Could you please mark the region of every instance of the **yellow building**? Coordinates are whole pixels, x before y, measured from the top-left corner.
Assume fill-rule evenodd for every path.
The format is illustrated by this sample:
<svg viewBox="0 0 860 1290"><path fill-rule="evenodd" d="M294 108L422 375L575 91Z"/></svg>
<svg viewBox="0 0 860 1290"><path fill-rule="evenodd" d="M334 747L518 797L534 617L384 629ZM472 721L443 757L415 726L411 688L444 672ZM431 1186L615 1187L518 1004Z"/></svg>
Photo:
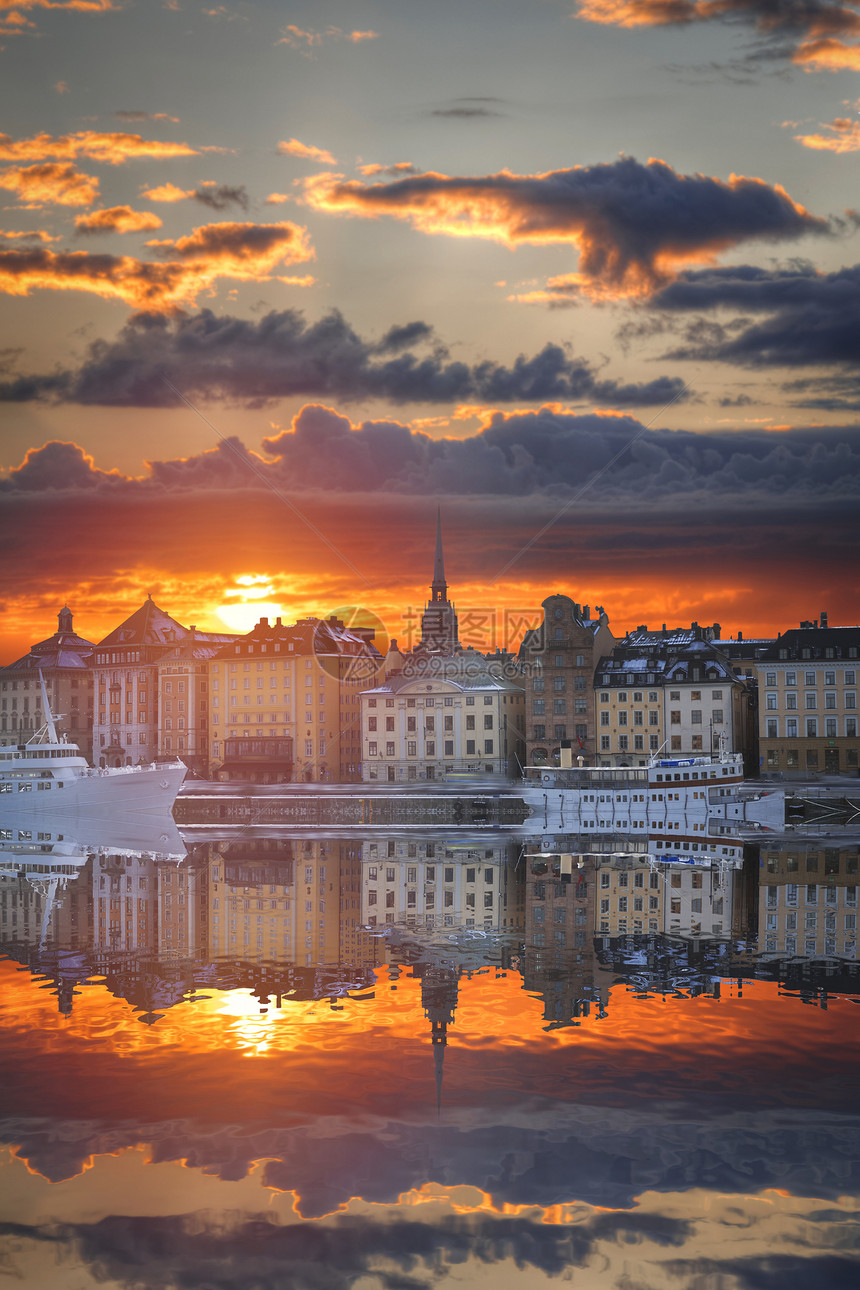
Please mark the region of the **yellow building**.
<svg viewBox="0 0 860 1290"><path fill-rule="evenodd" d="M225 647L209 662L210 734L209 777L234 780L336 782L358 779L359 691L375 675L382 659L363 635L347 630L339 620L302 619L292 626L262 618L252 632Z"/></svg>

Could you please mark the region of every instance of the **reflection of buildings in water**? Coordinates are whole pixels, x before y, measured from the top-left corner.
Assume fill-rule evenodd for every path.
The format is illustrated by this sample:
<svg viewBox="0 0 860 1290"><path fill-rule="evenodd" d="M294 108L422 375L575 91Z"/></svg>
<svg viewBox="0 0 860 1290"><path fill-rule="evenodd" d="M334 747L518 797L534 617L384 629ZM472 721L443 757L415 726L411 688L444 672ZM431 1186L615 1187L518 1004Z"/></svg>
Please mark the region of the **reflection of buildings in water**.
<svg viewBox="0 0 860 1290"><path fill-rule="evenodd" d="M70 951L89 948L92 940L92 899L88 863L81 867L76 867L72 875L61 871L72 866L43 866L45 873L0 874L0 940L4 944L23 944L64 949Z"/></svg>
<svg viewBox="0 0 860 1290"><path fill-rule="evenodd" d="M763 847L761 852L758 935L758 951L770 954L854 958L856 954L858 851L856 846L849 849L826 848L812 844L808 851L799 843L793 846Z"/></svg>
<svg viewBox="0 0 860 1290"><path fill-rule="evenodd" d="M596 872L594 858L575 857L570 875L563 873L559 855L533 853L525 855L525 931L522 969L525 990L542 997L545 1017L551 1028L578 1023L580 1018L588 1017L594 1008L596 1017L604 1017L611 979L595 960L593 935L595 922Z"/></svg>
<svg viewBox="0 0 860 1290"><path fill-rule="evenodd" d="M260 839L212 846L209 864L209 949L212 957L260 957L291 960L298 964L373 963L377 953L374 939L362 931L360 888L361 854L360 844L314 839L291 841Z"/></svg>
<svg viewBox="0 0 860 1290"><path fill-rule="evenodd" d="M487 847L483 841L379 839L362 843L361 918L369 927L404 922L408 925L516 929L524 926L523 889L514 876L518 845L508 843Z"/></svg>
<svg viewBox="0 0 860 1290"><path fill-rule="evenodd" d="M110 853L95 856L92 869L93 918L93 949L98 950L154 950L157 946L157 921L158 901L156 864L149 856L131 856Z"/></svg>

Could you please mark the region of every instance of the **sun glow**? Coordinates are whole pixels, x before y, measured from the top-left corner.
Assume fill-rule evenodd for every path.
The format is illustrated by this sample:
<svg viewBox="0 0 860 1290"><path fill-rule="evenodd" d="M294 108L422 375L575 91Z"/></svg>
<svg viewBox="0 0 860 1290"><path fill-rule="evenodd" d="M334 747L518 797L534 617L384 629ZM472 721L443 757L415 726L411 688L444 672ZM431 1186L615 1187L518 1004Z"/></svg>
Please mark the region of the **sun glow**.
<svg viewBox="0 0 860 1290"><path fill-rule="evenodd" d="M287 612L284 605L271 598L276 592L268 575L246 574L237 577L233 586L227 588L225 592L225 602L217 607L215 611L224 624L232 630L243 634L251 631L262 617L283 617Z"/></svg>

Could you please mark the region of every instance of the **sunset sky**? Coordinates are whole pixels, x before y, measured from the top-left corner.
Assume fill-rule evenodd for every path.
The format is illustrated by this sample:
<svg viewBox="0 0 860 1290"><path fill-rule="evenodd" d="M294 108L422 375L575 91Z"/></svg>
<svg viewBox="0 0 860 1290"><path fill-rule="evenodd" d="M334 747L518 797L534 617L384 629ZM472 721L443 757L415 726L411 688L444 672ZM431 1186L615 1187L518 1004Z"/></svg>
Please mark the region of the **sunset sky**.
<svg viewBox="0 0 860 1290"><path fill-rule="evenodd" d="M860 392L860 0L436 0L227 0L0 0L0 265L3 426L0 457L1 663L51 632L65 600L82 635L97 641L151 593L180 621L223 631L222 607L256 599L291 616L367 604L401 637L431 578L436 505L443 506L448 580L460 610L492 611L509 623L555 590L606 608L616 635L639 623L721 622L724 634L774 633L827 609L831 623L857 623ZM489 644L514 645L501 624Z"/></svg>

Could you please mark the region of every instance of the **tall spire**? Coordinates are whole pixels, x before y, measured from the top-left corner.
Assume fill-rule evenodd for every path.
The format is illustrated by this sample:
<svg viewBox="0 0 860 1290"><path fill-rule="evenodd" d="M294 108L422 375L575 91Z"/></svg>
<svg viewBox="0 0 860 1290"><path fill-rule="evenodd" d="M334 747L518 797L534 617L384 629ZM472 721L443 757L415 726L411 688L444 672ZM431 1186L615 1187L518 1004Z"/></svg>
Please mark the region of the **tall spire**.
<svg viewBox="0 0 860 1290"><path fill-rule="evenodd" d="M445 575L441 524L441 506L437 510L437 524L436 545L433 580L431 586L432 601L447 600L447 585Z"/></svg>

